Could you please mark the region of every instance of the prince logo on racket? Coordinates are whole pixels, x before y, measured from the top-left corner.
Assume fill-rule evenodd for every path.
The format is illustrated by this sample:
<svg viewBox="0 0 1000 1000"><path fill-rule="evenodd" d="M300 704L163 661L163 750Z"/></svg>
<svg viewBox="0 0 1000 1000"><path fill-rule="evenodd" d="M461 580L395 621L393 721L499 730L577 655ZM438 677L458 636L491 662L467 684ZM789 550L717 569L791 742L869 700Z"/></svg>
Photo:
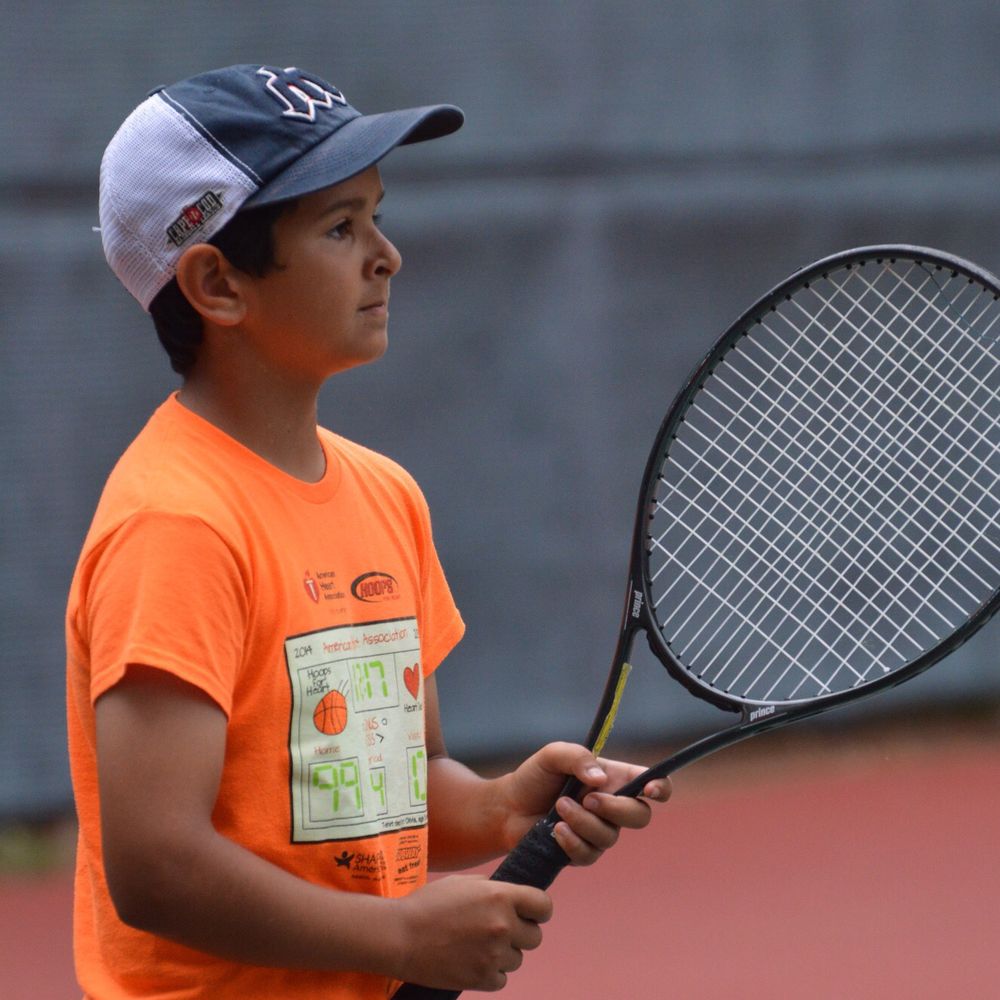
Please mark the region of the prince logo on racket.
<svg viewBox="0 0 1000 1000"><path fill-rule="evenodd" d="M426 884L427 866L458 869L504 853L549 809L569 775L590 792L581 800L560 796L551 841L573 863L589 864L616 841L620 828L646 825L649 804L609 794L641 769L597 758L584 746L550 743L509 774L486 781L446 756L434 672L463 635L463 625L436 554L425 500L411 477L394 462L317 424L317 397L328 378L378 359L387 348L390 285L403 260L382 230L380 159L396 147L442 137L459 129L463 114L447 104L362 116L335 86L296 69L249 64L217 70L159 89L135 109L106 149L101 171L101 236L110 266L152 319L182 384L154 413L110 475L80 557L67 613L70 748L80 825L74 946L83 992L95 998L163 996L380 998L405 979L435 987L497 989L539 940L553 903L542 889L456 875ZM654 778L643 787L649 800L667 798L667 781ZM334 565L348 589L314 569Z"/></svg>

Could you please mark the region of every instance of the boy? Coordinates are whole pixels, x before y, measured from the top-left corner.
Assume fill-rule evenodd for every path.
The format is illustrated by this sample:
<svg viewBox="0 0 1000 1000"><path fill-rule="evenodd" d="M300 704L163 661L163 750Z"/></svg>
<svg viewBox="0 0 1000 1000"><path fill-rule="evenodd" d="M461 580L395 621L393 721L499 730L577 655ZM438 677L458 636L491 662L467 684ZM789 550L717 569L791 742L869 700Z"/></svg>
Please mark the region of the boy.
<svg viewBox="0 0 1000 1000"><path fill-rule="evenodd" d="M397 145L445 136L462 124L461 111L446 105L362 117L334 86L298 70L244 65L203 74L154 93L129 116L106 150L101 173L101 235L110 266L153 319L183 386L158 409L109 477L73 579L67 619L70 756L80 824L75 911L77 973L88 997L385 998L402 979L445 988L499 989L540 937L552 904L544 892L464 875L425 884L426 867L461 868L505 853L548 807L569 773L595 790L617 787L638 769L595 759L581 746L549 744L509 775L486 781L445 756L433 672L464 631L434 550L427 507L410 476L390 461L316 426L317 394L327 377L378 358L385 349L390 279L400 268L400 255L378 228L379 160ZM591 864L623 828L646 825L649 805L593 791L581 803L561 800L556 839L575 864ZM656 782L646 796L665 800L667 783Z"/></svg>

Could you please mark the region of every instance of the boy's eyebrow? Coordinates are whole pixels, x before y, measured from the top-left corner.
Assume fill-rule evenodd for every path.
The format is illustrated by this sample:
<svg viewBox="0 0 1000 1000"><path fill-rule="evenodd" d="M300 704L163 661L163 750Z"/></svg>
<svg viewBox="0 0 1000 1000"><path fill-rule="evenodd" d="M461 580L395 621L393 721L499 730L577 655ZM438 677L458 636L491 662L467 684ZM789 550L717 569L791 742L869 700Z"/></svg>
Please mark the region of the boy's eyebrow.
<svg viewBox="0 0 1000 1000"><path fill-rule="evenodd" d="M367 202L367 198L360 196L350 198L345 198L339 199L324 208L319 214L319 219L343 210L359 211L363 210ZM381 203L385 195L385 190L382 189L376 199L376 206Z"/></svg>

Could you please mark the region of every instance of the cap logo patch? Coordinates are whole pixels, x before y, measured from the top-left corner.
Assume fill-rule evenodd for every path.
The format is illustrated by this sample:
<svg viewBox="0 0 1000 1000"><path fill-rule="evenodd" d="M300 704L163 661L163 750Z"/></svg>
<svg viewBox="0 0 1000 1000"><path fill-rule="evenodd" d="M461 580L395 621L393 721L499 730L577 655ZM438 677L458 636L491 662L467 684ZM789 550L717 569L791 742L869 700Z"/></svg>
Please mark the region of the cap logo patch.
<svg viewBox="0 0 1000 1000"><path fill-rule="evenodd" d="M208 191L195 202L183 208L177 218L168 226L166 233L169 240L174 246L180 247L188 240L204 227L207 222L222 209L223 203L220 194Z"/></svg>
<svg viewBox="0 0 1000 1000"><path fill-rule="evenodd" d="M347 102L343 94L337 89L307 77L294 67L286 68L279 73L262 66L256 73L266 78L266 89L283 107L282 116L315 123L318 108L332 108L335 103L346 107Z"/></svg>

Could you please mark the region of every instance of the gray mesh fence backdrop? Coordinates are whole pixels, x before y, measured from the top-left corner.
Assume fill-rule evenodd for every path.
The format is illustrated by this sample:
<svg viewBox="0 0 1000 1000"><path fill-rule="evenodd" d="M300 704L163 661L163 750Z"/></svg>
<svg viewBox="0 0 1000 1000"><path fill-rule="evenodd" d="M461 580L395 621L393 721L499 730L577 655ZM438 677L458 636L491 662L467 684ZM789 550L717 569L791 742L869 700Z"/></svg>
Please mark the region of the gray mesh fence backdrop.
<svg viewBox="0 0 1000 1000"><path fill-rule="evenodd" d="M376 366L337 377L323 393L323 422L398 459L417 476L431 503L439 551L468 625L467 637L439 673L446 733L456 756L530 748L551 737L580 738L601 688L618 623L635 489L660 416L697 357L746 305L796 267L846 247L890 241L935 245L1000 271L1000 8L988 0L942 6L925 0L830 4L727 2L374 2L363 3L200 3L4 4L0 259L0 438L4 492L0 586L0 818L57 812L71 801L65 749L63 612L72 568L105 475L152 409L176 384L147 319L108 272L95 232L98 159L113 130L149 89L211 67L246 61L300 66L331 79L364 111L449 100L467 110L467 126L454 138L394 153L385 164L385 227L405 258L394 287L390 353ZM879 710L996 697L1000 690L999 626L995 622L952 660L879 704ZM621 727L651 738L666 710L674 734L702 718L704 710L642 657Z"/></svg>

